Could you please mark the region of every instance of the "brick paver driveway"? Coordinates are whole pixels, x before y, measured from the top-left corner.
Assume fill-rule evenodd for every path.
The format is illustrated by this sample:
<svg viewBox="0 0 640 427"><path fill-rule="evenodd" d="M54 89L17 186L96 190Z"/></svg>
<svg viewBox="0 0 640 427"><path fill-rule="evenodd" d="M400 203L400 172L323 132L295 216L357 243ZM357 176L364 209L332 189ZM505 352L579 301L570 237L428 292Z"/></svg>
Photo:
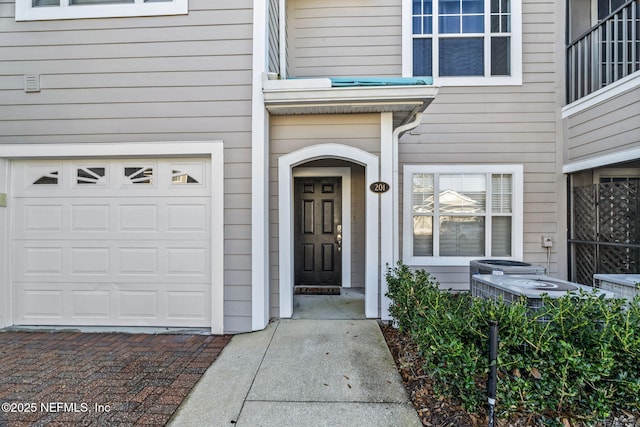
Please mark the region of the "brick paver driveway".
<svg viewBox="0 0 640 427"><path fill-rule="evenodd" d="M65 426L164 425L203 374L230 340L231 336L183 335L154 335L107 333L43 332L0 332L0 426Z"/></svg>

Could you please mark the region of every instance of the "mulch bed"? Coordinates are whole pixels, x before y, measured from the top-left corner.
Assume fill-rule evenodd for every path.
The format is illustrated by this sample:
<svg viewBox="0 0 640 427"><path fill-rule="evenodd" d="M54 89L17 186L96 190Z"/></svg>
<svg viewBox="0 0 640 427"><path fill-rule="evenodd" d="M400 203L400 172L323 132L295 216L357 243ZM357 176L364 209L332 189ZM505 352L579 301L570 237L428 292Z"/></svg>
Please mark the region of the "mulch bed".
<svg viewBox="0 0 640 427"><path fill-rule="evenodd" d="M423 370L424 362L418 351L417 346L406 336L391 326L381 325L381 329L390 350L393 356L405 387L424 426L455 427L472 427L488 425L488 418L476 416L468 413L459 405L449 399L437 397L433 390L432 382Z"/></svg>
<svg viewBox="0 0 640 427"><path fill-rule="evenodd" d="M205 335L154 335L107 333L45 332L0 332L0 426L19 427L23 426L130 425L149 425L162 426L166 423L203 374L231 339L230 335L217 336Z"/></svg>
<svg viewBox="0 0 640 427"><path fill-rule="evenodd" d="M424 426L453 427L479 427L488 425L488 414L470 414L452 399L437 396L434 392L432 382L428 375L423 371L424 361L418 351L417 347L413 341L393 327L381 324L381 329L403 381L405 387ZM562 418L562 425L566 427L640 427L640 415L629 413L623 411L607 420L592 424L570 421L566 418ZM507 420L498 418L494 421L497 427L526 427L546 425L533 419L532 414L516 414Z"/></svg>

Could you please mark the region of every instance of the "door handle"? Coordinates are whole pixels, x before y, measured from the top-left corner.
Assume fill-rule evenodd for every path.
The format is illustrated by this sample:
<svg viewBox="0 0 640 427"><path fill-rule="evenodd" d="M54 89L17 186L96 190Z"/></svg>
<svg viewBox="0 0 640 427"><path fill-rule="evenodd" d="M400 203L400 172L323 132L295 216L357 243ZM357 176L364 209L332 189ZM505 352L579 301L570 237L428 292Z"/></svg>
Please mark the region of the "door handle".
<svg viewBox="0 0 640 427"><path fill-rule="evenodd" d="M341 225L337 225L337 232L336 241L337 251L340 252L341 252L342 239L342 227Z"/></svg>

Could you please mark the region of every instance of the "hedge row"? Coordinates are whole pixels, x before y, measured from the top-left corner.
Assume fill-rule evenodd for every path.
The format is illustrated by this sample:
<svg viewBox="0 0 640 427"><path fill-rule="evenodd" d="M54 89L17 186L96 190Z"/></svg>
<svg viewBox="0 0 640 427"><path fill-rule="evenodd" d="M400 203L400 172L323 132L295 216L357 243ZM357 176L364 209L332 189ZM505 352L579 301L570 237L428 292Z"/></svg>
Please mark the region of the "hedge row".
<svg viewBox="0 0 640 427"><path fill-rule="evenodd" d="M407 333L416 344L426 361L425 370L433 379L437 392L457 398L468 411L475 412L486 406L486 384L488 372L488 322L495 319L499 326L497 415L505 418L516 413L524 413L536 419L554 422L562 417L586 422L605 419L621 410L638 413L640 409L640 297L625 305L625 300L607 300L588 293L576 298L568 295L558 299L544 298L542 310L533 312L527 308L525 301L509 304L476 298L467 293L442 292L435 278L423 270L414 271L399 263L397 267L388 270L386 277L389 287L388 297L393 301L390 310L402 332Z"/></svg>

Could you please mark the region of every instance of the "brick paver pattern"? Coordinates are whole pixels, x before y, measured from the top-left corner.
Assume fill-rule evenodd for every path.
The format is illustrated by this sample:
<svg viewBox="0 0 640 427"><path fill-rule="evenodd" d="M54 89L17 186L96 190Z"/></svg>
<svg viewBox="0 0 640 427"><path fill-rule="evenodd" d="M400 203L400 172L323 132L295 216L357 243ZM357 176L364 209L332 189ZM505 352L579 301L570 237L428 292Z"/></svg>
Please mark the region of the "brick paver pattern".
<svg viewBox="0 0 640 427"><path fill-rule="evenodd" d="M165 425L186 396L229 341L231 336L148 334L50 332L0 332L0 426L18 427L27 426L64 426Z"/></svg>

